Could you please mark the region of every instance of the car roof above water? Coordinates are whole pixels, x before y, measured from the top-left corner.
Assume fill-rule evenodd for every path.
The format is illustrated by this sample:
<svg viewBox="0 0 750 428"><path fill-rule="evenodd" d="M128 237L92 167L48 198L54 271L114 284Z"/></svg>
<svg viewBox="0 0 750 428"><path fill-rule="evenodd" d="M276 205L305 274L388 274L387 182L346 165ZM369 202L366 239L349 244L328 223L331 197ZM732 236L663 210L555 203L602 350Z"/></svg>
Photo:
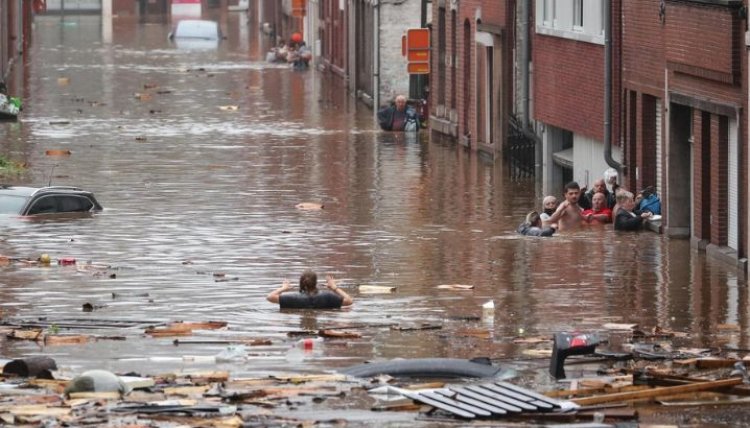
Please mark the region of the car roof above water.
<svg viewBox="0 0 750 428"><path fill-rule="evenodd" d="M80 192L89 193L80 188L72 186L57 186L35 187L22 186L0 185L0 194L16 196L29 196L39 192L44 192L51 191L63 193L67 191L74 193Z"/></svg>
<svg viewBox="0 0 750 428"><path fill-rule="evenodd" d="M221 37L217 21L201 20L181 20L177 25L174 34L174 38L193 38L211 40L216 40L221 38Z"/></svg>
<svg viewBox="0 0 750 428"><path fill-rule="evenodd" d="M30 196L40 188L33 187L16 186L0 185L0 194L3 194L15 196Z"/></svg>

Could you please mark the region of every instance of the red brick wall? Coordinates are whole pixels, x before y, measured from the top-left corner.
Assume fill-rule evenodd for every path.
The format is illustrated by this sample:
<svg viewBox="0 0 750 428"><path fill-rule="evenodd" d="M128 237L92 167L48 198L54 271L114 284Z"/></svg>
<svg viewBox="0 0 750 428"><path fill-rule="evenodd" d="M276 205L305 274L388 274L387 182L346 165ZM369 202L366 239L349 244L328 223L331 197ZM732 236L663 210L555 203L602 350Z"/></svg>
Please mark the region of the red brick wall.
<svg viewBox="0 0 750 428"><path fill-rule="evenodd" d="M727 79L728 84L733 82L739 69L738 57L733 49L733 28L735 24L730 8L722 7L709 7L684 2L682 3L667 3L665 28L666 34L666 61L672 63L669 68L677 68L686 73L714 79Z"/></svg>
<svg viewBox="0 0 750 428"><path fill-rule="evenodd" d="M711 176L709 172L710 164L710 124L705 122L710 121L710 115L698 110L693 109L693 136L694 140L693 144L695 157L693 156L694 171L693 182L693 236L697 238L706 240L710 239L711 226L710 225L710 213L711 197L710 193L711 183Z"/></svg>
<svg viewBox="0 0 750 428"><path fill-rule="evenodd" d="M728 201L727 195L728 187L728 162L727 158L728 154L728 121L726 117L712 114L710 126L711 146L710 150L711 154L710 174L711 178L711 194L710 198L711 204L710 210L711 214L711 243L716 245L727 246L728 228L728 211L727 207Z"/></svg>
<svg viewBox="0 0 750 428"><path fill-rule="evenodd" d="M659 0L642 0L638 1L625 1L622 6L622 63L623 83L625 87L634 89L663 98L664 74L664 31L658 15Z"/></svg>
<svg viewBox="0 0 750 428"><path fill-rule="evenodd" d="M514 23L506 21L513 18L514 0L464 0L459 3L456 19L456 28L452 27L450 1L445 2L446 22L446 55L450 61L454 39L456 43L456 54L457 64L449 64L445 70L445 106L449 109L453 86L455 81L456 104L455 108L458 114L458 136L469 134L477 136L476 85L476 44L474 38L477 28L477 10L481 10L481 23L498 26L504 29L503 40L504 50L509 55L504 59L506 71L504 75L509 79L513 78L509 72L512 60L510 47L514 41L512 28ZM437 106L440 77L438 73L439 69L439 56L437 43L439 36L439 2L434 0L432 11L432 51L431 68L433 72L430 77L431 111ZM471 27L471 39L468 47L464 44L464 26L467 19ZM469 73L465 76L465 63L466 49L470 49ZM470 90L468 99L463 93L467 78ZM510 103L509 93L503 102ZM468 129L464 125L464 121L469 124ZM466 110L469 115L464 118ZM452 79L454 71L456 79ZM456 37L451 37L455 33Z"/></svg>
<svg viewBox="0 0 750 428"><path fill-rule="evenodd" d="M599 140L603 140L603 129L604 107L603 103L604 83L604 47L601 45L536 34L533 39L534 47L533 51L534 73L534 119Z"/></svg>

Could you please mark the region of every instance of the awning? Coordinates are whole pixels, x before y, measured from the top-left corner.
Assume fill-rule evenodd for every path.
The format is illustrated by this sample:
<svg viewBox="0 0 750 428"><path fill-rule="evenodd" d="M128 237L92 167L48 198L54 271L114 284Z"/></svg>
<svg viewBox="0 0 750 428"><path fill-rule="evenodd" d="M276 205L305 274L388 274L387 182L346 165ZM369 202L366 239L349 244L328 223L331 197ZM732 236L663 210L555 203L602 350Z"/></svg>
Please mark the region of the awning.
<svg viewBox="0 0 750 428"><path fill-rule="evenodd" d="M569 148L553 153L552 155L553 161L557 164L563 167L569 168L573 168L574 163L573 160L573 148Z"/></svg>

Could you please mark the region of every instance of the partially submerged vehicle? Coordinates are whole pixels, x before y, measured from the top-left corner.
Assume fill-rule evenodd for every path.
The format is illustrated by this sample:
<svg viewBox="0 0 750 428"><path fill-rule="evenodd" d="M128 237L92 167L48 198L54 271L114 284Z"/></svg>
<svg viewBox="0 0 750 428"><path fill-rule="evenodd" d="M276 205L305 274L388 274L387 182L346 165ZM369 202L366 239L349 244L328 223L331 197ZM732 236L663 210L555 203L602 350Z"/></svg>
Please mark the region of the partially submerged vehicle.
<svg viewBox="0 0 750 428"><path fill-rule="evenodd" d="M76 187L65 186L31 187L0 185L0 214L7 214L25 216L48 215L52 214L97 212L103 209L92 193Z"/></svg>
<svg viewBox="0 0 750 428"><path fill-rule="evenodd" d="M185 19L178 22L173 32L169 34L168 38L175 43L178 48L197 49L206 49L217 48L220 42L223 38L219 25L216 21L204 20Z"/></svg>

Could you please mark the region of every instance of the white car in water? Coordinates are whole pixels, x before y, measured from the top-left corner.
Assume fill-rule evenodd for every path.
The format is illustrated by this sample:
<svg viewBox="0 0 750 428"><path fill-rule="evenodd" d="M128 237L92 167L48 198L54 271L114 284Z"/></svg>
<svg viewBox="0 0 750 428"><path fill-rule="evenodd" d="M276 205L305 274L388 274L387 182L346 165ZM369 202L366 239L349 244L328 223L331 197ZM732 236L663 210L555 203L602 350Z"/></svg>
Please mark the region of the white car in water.
<svg viewBox="0 0 750 428"><path fill-rule="evenodd" d="M170 32L168 38L175 43L178 48L197 49L206 49L217 48L220 42L223 38L220 27L216 21L204 20L185 19L179 21L173 32Z"/></svg>

